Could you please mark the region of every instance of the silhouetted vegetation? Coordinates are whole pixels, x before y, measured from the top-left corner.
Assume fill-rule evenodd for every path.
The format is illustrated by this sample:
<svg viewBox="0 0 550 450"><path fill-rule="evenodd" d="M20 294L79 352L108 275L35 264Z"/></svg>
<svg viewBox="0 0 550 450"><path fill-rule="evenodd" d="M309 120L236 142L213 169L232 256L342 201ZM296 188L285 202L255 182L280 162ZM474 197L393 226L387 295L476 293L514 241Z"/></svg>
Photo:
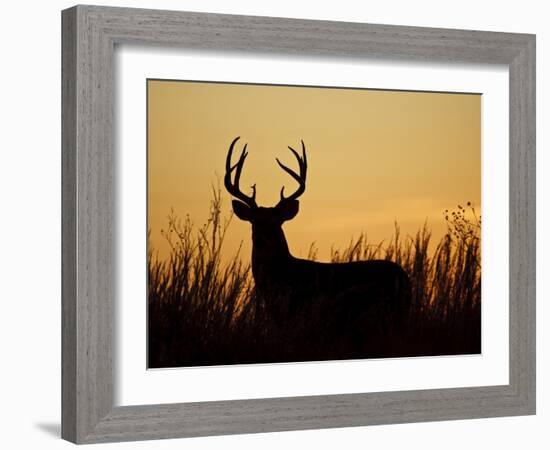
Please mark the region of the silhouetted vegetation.
<svg viewBox="0 0 550 450"><path fill-rule="evenodd" d="M171 246L169 260L160 260L150 248L148 258L148 349L149 367L167 367L387 357L465 354L481 353L481 332L480 219L471 205L444 212L449 231L431 251L431 232L425 224L413 237L402 237L396 223L394 237L387 243L371 245L364 234L351 241L347 249L331 251L331 262L347 262L374 259L386 259L396 262L406 270L411 280L411 301L403 323L398 326L378 327L379 316L364 328L364 340L351 346L347 335L338 340L329 329L333 318L329 309L321 304L300 311L282 325L272 320L264 302L255 291L250 267L238 252L229 261L221 256L225 234L232 218L223 219L219 189L214 189L209 220L201 227L195 227L189 217L180 220L173 211L169 216L167 228L161 232ZM308 258L316 259L317 250L312 244Z"/></svg>

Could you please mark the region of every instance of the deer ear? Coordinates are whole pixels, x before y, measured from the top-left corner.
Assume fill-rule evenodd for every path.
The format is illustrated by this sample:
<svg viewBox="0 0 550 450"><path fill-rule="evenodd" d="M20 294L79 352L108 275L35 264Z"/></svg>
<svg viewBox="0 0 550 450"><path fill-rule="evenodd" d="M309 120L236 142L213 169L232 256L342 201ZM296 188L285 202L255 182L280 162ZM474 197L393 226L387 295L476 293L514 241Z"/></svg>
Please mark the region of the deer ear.
<svg viewBox="0 0 550 450"><path fill-rule="evenodd" d="M284 221L290 220L294 218L298 212L299 208L299 201L294 199L292 200L287 200L280 203L277 207L280 213L280 218Z"/></svg>
<svg viewBox="0 0 550 450"><path fill-rule="evenodd" d="M237 217L242 220L247 221L251 221L251 211L250 207L245 204L244 203L237 200L233 200L232 202L233 210Z"/></svg>

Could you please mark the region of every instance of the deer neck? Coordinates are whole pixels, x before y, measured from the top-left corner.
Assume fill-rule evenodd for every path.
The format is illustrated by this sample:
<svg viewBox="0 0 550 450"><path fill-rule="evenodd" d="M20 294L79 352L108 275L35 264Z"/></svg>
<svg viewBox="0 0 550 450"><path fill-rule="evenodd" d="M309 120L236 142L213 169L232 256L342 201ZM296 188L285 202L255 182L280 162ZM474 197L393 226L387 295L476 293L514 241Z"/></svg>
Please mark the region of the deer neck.
<svg viewBox="0 0 550 450"><path fill-rule="evenodd" d="M287 264L292 257L283 231L281 226L269 230L259 229L253 226L252 231L253 246L252 253L252 264L254 273L261 273L264 269L269 272L271 268Z"/></svg>

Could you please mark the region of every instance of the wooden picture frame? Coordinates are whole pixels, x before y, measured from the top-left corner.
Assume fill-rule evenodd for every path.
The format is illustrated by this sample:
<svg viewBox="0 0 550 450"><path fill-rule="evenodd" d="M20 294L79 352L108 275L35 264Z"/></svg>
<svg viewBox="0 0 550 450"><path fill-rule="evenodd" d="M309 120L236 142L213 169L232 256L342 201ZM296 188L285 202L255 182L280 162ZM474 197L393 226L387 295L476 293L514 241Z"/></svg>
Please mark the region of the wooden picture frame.
<svg viewBox="0 0 550 450"><path fill-rule="evenodd" d="M535 414L535 39L534 35L243 16L88 6L76 6L62 12L62 240L62 438L77 443L89 443L276 431ZM509 312L509 385L314 396L115 407L113 399L113 304L114 300L113 223L114 210L113 57L116 43L148 44L171 47L363 58L369 57L429 61L442 61L507 65L509 70L509 170L510 249Z"/></svg>

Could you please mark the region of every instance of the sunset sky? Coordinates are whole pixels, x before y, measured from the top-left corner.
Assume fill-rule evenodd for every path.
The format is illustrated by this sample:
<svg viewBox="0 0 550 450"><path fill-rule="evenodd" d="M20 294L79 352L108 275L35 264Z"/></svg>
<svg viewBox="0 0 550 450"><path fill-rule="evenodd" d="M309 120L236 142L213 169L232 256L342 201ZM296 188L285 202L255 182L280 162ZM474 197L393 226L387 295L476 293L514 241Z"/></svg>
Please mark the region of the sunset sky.
<svg viewBox="0 0 550 450"><path fill-rule="evenodd" d="M242 136L234 156L235 162L244 143L248 143L248 155L241 179L241 189L249 195L251 184L257 184L257 203L262 206L275 206L282 185L289 194L297 185L275 162L276 157L296 171L298 164L286 146L300 147L300 138L306 143L309 166L306 191L300 199L300 213L283 227L293 256L305 256L312 241L319 248L319 260L328 260L331 247L344 249L352 238L364 231L372 243L390 239L394 231L394 220L400 224L402 236L412 235L427 221L435 240L440 240L446 229L443 212L470 201L481 211L481 95L257 85L148 80L148 227L151 232L150 243L162 259L167 256L168 246L160 234L171 208L181 217L188 214L196 225L204 223L208 215L213 183L223 178L226 150L235 136ZM243 258L249 258L251 246L250 225L235 218L229 228L225 250L230 257L243 242ZM231 196L222 190L223 209L229 214Z"/></svg>

